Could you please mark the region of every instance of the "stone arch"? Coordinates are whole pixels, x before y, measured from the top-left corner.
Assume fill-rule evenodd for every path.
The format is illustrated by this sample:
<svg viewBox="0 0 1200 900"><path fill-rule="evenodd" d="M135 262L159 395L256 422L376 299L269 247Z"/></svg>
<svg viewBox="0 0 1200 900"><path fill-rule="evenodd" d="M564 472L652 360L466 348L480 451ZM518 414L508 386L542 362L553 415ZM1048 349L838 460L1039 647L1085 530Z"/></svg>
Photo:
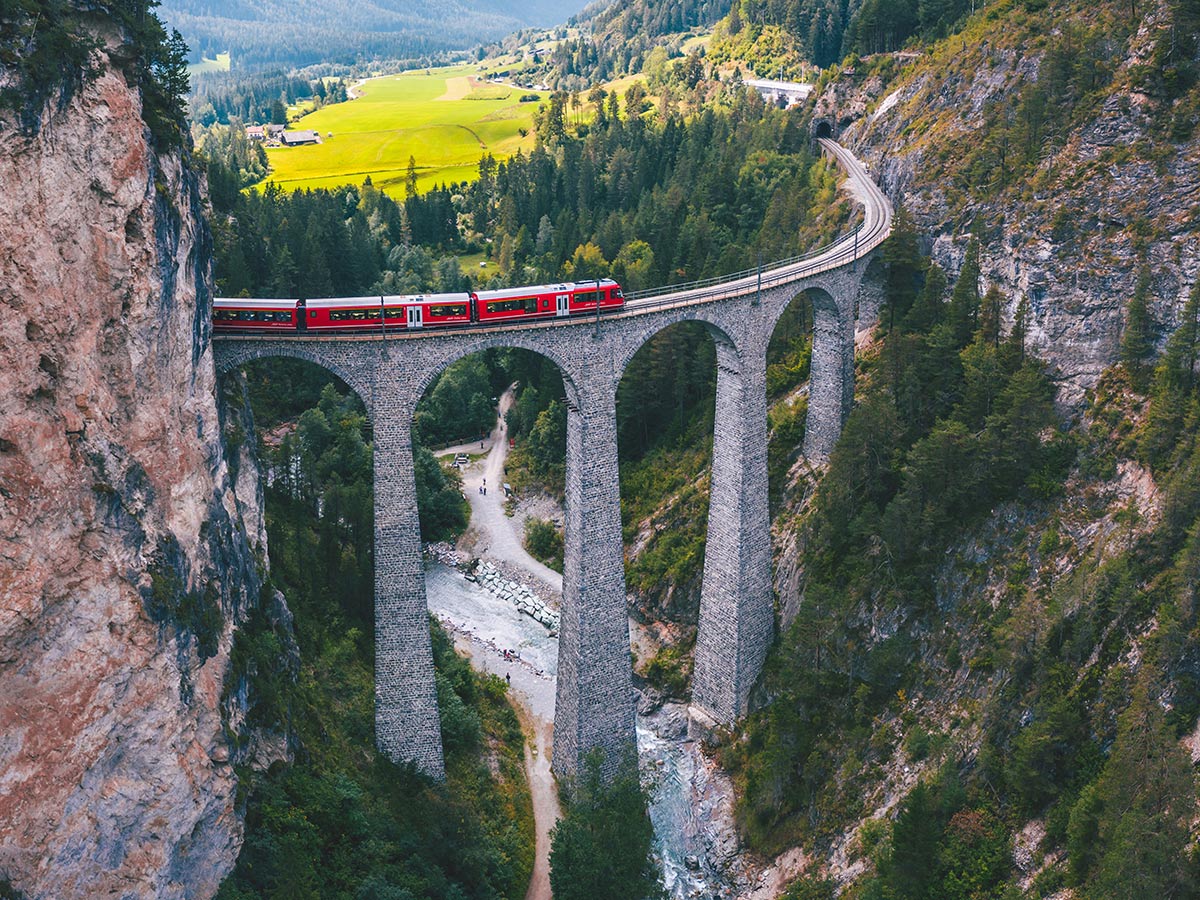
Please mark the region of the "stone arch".
<svg viewBox="0 0 1200 900"><path fill-rule="evenodd" d="M457 342L446 342L428 359L411 392L413 408L442 373L453 364L474 354L489 349L520 349L535 353L547 359L556 365L562 378L568 401L578 407L580 376L562 354L548 341L507 332L499 332L463 343Z"/></svg>
<svg viewBox="0 0 1200 900"><path fill-rule="evenodd" d="M686 309L654 322L651 327L639 333L623 347L614 367L614 376L618 385L624 376L633 357L657 335L674 326L691 321L698 322L704 326L712 337L717 349L718 366L731 359L741 359L741 349L738 342L734 340L723 326L705 317L702 312L694 309Z"/></svg>
<svg viewBox="0 0 1200 900"><path fill-rule="evenodd" d="M249 363L267 359L299 359L319 367L333 374L347 385L363 403L369 419L373 421L375 416L373 390L374 382L370 375L348 362L336 358L335 354L324 352L321 348L290 338L286 340L245 342L225 341L217 342L214 347L214 366L216 375L220 377Z"/></svg>

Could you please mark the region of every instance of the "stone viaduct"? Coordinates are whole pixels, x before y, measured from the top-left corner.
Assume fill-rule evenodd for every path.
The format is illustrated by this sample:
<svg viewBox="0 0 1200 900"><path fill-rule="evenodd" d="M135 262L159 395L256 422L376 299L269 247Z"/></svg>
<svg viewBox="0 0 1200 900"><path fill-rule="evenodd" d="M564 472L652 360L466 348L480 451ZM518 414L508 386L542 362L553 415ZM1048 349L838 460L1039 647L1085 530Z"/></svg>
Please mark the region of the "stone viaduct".
<svg viewBox="0 0 1200 900"><path fill-rule="evenodd" d="M617 385L634 354L655 334L681 321L702 322L715 339L718 367L709 518L693 685L693 717L726 726L743 715L775 631L767 477L766 352L775 324L793 299L807 292L814 309L814 341L805 450L812 459L827 457L849 412L852 395L855 330L873 324L880 303L876 250L890 231L891 206L850 153L828 139L820 143L848 173L847 186L866 210L862 227L824 250L781 265L700 286L632 298L618 313L498 327L364 336L215 337L215 365L220 373L266 357L296 357L315 363L337 375L362 397L374 425L375 522L376 738L378 747L396 761L413 761L435 778L444 774L413 469L411 427L417 402L440 372L456 360L490 347L525 348L556 362L564 380L567 410L565 549L553 763L559 777L573 775L586 752L601 747L612 762L634 741L634 705L619 504L616 417Z"/></svg>

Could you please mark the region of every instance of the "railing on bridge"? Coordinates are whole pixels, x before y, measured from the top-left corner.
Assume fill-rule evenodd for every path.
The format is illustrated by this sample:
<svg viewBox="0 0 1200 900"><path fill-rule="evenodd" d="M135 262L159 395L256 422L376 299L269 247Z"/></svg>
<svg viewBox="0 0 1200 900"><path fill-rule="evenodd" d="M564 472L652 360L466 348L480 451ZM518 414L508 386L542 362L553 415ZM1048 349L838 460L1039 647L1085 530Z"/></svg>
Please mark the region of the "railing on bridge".
<svg viewBox="0 0 1200 900"><path fill-rule="evenodd" d="M756 277L755 289L773 286L778 283L792 280L806 273L782 270L819 259L839 244L845 242L850 255L850 261L857 260L859 253L859 238L863 227L860 223L851 233L806 253L730 274L638 291L625 293L626 302L637 302L637 310L661 307L707 299L721 295L724 291L703 289L721 287L751 278ZM829 263L846 261L847 255L844 251L824 261ZM659 297L669 298L656 303L652 300ZM677 297L684 293L687 297Z"/></svg>

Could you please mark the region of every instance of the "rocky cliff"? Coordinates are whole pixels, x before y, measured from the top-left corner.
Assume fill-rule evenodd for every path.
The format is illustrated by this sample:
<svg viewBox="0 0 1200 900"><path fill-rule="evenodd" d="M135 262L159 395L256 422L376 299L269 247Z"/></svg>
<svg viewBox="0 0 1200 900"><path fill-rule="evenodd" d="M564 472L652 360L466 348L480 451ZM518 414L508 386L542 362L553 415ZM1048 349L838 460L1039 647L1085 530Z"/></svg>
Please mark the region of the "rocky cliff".
<svg viewBox="0 0 1200 900"><path fill-rule="evenodd" d="M211 897L236 858L242 829L222 700L235 624L259 598L261 558L242 524L243 512L261 541L261 517L251 480L239 503L225 458L209 346L210 238L202 217L202 182L184 152L156 153L143 122L140 97L114 63L116 43L96 52L97 75L67 95L52 99L35 134L0 114L0 438L0 878L30 898L121 897Z"/></svg>
<svg viewBox="0 0 1200 900"><path fill-rule="evenodd" d="M1174 27L1170 2L1151 3L1130 20L1127 5L1099 2L1084 9L1068 4L1000 6L974 19L962 34L935 44L926 51L864 61L832 82L819 99L815 117L836 123L842 141L856 149L891 196L904 204L931 245L932 257L953 276L960 269L969 233L982 235L982 280L1001 286L1008 301L1006 317L1010 323L1022 296L1030 303L1030 334L1038 352L1059 368L1062 400L1075 405L1117 356L1128 304L1143 264L1152 276L1150 307L1159 346L1176 326L1190 286L1200 272L1200 145L1196 87L1183 92L1167 83L1163 58Z"/></svg>

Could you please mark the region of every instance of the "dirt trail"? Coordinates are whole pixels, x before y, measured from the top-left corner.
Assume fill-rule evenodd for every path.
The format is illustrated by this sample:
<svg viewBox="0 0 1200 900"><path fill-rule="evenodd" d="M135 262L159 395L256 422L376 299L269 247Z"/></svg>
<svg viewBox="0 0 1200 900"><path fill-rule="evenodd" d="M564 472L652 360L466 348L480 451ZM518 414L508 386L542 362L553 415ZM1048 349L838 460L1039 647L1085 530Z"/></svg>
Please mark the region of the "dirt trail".
<svg viewBox="0 0 1200 900"><path fill-rule="evenodd" d="M549 877L550 832L561 814L555 780L551 770L555 682L553 678L539 675L520 661L508 660L473 637L456 628L451 629L456 648L470 659L474 669L509 678L510 693L526 736L525 769L531 792L535 825L536 843L534 868L525 900L552 900Z"/></svg>
<svg viewBox="0 0 1200 900"><path fill-rule="evenodd" d="M536 838L534 869L525 900L552 900L549 875L550 831L561 814L555 781L551 768L555 682L538 676L517 664L481 651L467 638L457 634L456 643L471 656L476 667L510 677L511 690L526 737L525 767L532 797ZM486 442L490 451L484 460L472 464L463 472L463 487L471 507L470 527L475 534L477 555L523 571L561 593L562 581L561 575L533 558L525 549L513 519L505 515L504 466L509 451L504 416L515 400L511 385L499 398L497 423ZM487 495L478 490L485 482Z"/></svg>
<svg viewBox="0 0 1200 900"><path fill-rule="evenodd" d="M536 736L536 744L532 748L527 741L525 749L525 765L532 795L536 837L535 863L525 900L551 900L552 896L549 875L550 831L561 815L554 778L550 770L553 726L544 722L528 721L523 723L529 733L531 729Z"/></svg>

